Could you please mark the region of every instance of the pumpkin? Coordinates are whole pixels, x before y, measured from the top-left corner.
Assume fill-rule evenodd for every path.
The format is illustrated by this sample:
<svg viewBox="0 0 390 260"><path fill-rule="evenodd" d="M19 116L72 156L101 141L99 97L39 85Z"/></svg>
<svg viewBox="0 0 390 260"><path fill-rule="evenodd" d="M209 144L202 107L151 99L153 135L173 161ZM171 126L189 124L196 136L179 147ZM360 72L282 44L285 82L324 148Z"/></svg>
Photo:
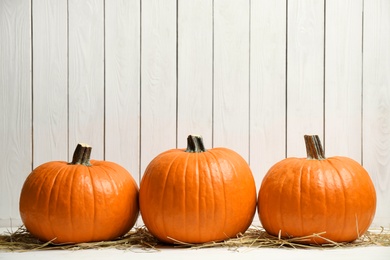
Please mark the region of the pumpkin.
<svg viewBox="0 0 390 260"><path fill-rule="evenodd" d="M329 240L336 242L349 242L356 239L367 231L373 219L376 208L376 194L374 186L367 171L357 162L347 157L337 156L326 158L318 135L305 135L307 158L287 158L277 163L269 169L262 182L258 197L258 211L261 223L266 231L272 235L288 238L310 236L300 242L318 244L329 243Z"/></svg>
<svg viewBox="0 0 390 260"><path fill-rule="evenodd" d="M250 225L256 211L256 199L257 191L252 173L246 161L237 153L227 148L214 148L206 150L201 136L190 135L187 139L187 149L172 149L164 152L155 157L146 168L140 184L140 210L143 221L149 232L161 241L167 243L200 243L223 240L244 232Z"/></svg>
<svg viewBox="0 0 390 260"><path fill-rule="evenodd" d="M26 179L21 191L19 206L21 218L27 230L34 236L43 241L51 241L55 243L75 243L110 240L123 235L129 231L134 225L139 213L138 198L138 186L127 170L115 163L106 161L90 160L91 147L85 144L78 144L74 153L72 162L56 161L44 163L33 170Z"/></svg>

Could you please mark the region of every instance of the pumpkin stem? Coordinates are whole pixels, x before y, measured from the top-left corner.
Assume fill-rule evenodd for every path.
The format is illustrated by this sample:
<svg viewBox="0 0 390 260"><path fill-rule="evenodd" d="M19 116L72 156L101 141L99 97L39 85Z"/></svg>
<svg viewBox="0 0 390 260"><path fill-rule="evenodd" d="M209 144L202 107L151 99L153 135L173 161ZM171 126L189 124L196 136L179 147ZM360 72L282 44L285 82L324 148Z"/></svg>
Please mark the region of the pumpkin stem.
<svg viewBox="0 0 390 260"><path fill-rule="evenodd" d="M307 158L308 159L314 159L321 160L326 159L325 155L320 139L318 135L305 135L304 137L306 146Z"/></svg>
<svg viewBox="0 0 390 260"><path fill-rule="evenodd" d="M90 162L90 158L92 147L88 145L83 143L82 143L77 144L77 145L73 155L73 159L71 163L69 164L76 165L80 165L91 166Z"/></svg>
<svg viewBox="0 0 390 260"><path fill-rule="evenodd" d="M187 138L187 148L185 152L196 153L205 152L206 150L203 143L203 139L202 136L198 135L189 135Z"/></svg>

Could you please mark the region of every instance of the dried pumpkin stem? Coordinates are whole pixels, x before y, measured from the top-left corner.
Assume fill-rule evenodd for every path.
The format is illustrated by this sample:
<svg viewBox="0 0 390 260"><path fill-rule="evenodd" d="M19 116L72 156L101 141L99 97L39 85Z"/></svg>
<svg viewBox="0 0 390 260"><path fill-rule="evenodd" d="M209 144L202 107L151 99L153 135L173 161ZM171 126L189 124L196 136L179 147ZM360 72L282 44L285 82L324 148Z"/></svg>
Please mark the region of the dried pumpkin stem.
<svg viewBox="0 0 390 260"><path fill-rule="evenodd" d="M75 151L74 152L72 162L69 164L80 165L91 166L90 162L90 158L92 147L88 145L83 143L79 143L76 147Z"/></svg>
<svg viewBox="0 0 390 260"><path fill-rule="evenodd" d="M306 146L307 158L308 159L312 159L321 160L326 159L325 155L320 139L318 135L305 135L304 137Z"/></svg>
<svg viewBox="0 0 390 260"><path fill-rule="evenodd" d="M189 135L187 138L187 147L186 152L195 153L205 152L206 150L203 143L203 139L202 136L198 135Z"/></svg>

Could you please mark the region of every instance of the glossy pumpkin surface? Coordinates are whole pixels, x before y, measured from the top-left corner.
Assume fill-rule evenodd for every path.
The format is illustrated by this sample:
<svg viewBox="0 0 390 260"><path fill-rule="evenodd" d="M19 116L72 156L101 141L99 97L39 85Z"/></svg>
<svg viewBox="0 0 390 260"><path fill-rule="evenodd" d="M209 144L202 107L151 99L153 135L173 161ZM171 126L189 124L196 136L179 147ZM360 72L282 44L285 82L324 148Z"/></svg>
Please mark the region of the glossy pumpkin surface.
<svg viewBox="0 0 390 260"><path fill-rule="evenodd" d="M152 160L146 169L140 185L140 207L141 215L146 226L151 233L161 241L169 243L198 243L222 240L235 236L241 232L245 232L252 222L256 207L256 189L251 170L245 160L238 153L226 148L215 148L207 150L204 149L201 137L197 136L188 136L188 149L173 149L162 153Z"/></svg>
<svg viewBox="0 0 390 260"><path fill-rule="evenodd" d="M367 171L358 163L350 158L337 156L328 158L324 157L321 145L318 136L305 136L308 153L308 158L287 158L275 164L268 172L264 178L259 192L258 209L261 222L266 231L274 236L295 237L310 236L314 234L320 234L326 239L316 238L307 239L302 243L328 243L327 239L337 242L348 242L356 239L367 231L374 217L376 206L376 194L374 186Z"/></svg>
<svg viewBox="0 0 390 260"><path fill-rule="evenodd" d="M48 162L37 167L27 178L22 189L20 199L20 213L23 223L31 234L43 241L52 241L56 243L74 243L110 240L125 234L132 228L138 216L139 211L138 204L138 186L128 171L116 163L105 161L89 160L89 154L79 155L79 161L74 163L59 161ZM79 144L78 149L86 149Z"/></svg>

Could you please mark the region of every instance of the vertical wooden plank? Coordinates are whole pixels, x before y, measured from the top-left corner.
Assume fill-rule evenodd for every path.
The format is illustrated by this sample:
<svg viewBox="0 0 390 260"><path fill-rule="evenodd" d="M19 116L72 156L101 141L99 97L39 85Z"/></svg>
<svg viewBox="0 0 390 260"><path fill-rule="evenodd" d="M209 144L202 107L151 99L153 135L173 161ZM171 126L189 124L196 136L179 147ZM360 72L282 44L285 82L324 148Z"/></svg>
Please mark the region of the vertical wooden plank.
<svg viewBox="0 0 390 260"><path fill-rule="evenodd" d="M215 0L214 3L214 146L220 146L227 147L234 150L244 157L248 162L249 158L249 25L250 9L248 0Z"/></svg>
<svg viewBox="0 0 390 260"><path fill-rule="evenodd" d="M363 165L371 175L376 187L377 195L377 209L374 221L373 226L377 227L381 226L390 227L390 209L389 205L390 197L390 73L389 75L390 67L390 1L382 0L377 1L365 1L364 5L363 72Z"/></svg>
<svg viewBox="0 0 390 260"><path fill-rule="evenodd" d="M258 189L264 176L271 166L277 162L285 158L286 136L286 67L286 0L280 0L274 1L262 0L262 1L251 1L251 25L250 88L250 165L254 175Z"/></svg>
<svg viewBox="0 0 390 260"><path fill-rule="evenodd" d="M73 0L69 0L68 4L69 12L69 155L71 159L75 147L78 142L83 142L87 143L93 147L92 154L92 159L103 159L104 147L104 40L103 11L103 0L89 0L83 1Z"/></svg>
<svg viewBox="0 0 390 260"><path fill-rule="evenodd" d="M155 156L164 151L176 147L176 49L176 0L163 1L153 0L151 1L142 1L141 14L141 112L141 174Z"/></svg>
<svg viewBox="0 0 390 260"><path fill-rule="evenodd" d="M212 12L213 8L211 0L205 1L180 1L178 7L178 147L186 147L186 139L189 134L202 134L206 148L212 146L212 128L213 82L212 67L213 63L212 58L212 37L213 29L212 25L213 19Z"/></svg>
<svg viewBox="0 0 390 260"><path fill-rule="evenodd" d="M105 111L106 118L105 123L105 159L116 162L126 168L133 176L138 183L139 181L139 168L140 108L140 0L135 0L127 1L121 0L105 1L105 38L106 81L105 94L106 98Z"/></svg>
<svg viewBox="0 0 390 260"><path fill-rule="evenodd" d="M324 1L298 0L288 1L288 36L287 57L287 156L306 157L303 135L307 134L318 134L323 141L323 98L324 42Z"/></svg>
<svg viewBox="0 0 390 260"><path fill-rule="evenodd" d="M0 189L1 193L0 200L0 226L16 226L20 224L18 207L20 191L25 179L32 169L32 141L31 136L32 132L31 69L31 10L30 1L26 0L4 0L0 2L0 33L1 37L0 52L0 142L1 146L0 161Z"/></svg>
<svg viewBox="0 0 390 260"><path fill-rule="evenodd" d="M33 112L34 168L45 162L56 160L61 160L68 161L68 146L67 97L67 0L54 1L46 0L35 0L32 5L33 11L33 92L34 99L33 102Z"/></svg>
<svg viewBox="0 0 390 260"><path fill-rule="evenodd" d="M328 0L326 3L326 18L325 71L325 143L326 155L330 156L339 155L347 156L361 162L361 118L362 68L362 1L341 0Z"/></svg>

